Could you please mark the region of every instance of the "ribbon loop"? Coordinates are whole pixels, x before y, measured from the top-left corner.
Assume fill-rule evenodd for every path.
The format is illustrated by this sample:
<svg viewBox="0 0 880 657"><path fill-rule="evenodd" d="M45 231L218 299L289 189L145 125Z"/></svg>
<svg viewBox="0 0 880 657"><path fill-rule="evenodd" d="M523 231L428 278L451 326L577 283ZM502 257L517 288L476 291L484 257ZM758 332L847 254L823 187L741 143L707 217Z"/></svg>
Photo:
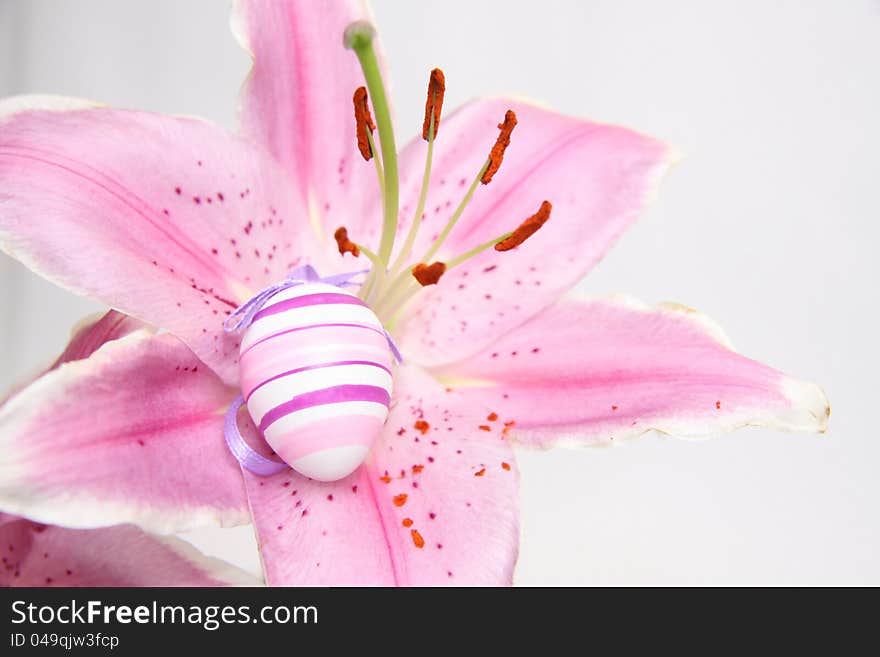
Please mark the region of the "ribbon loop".
<svg viewBox="0 0 880 657"><path fill-rule="evenodd" d="M248 445L240 432L237 420L238 412L244 401L240 394L230 406L225 416L224 431L225 440L229 450L242 467L259 476L271 476L290 467L285 463L272 460L261 455Z"/></svg>

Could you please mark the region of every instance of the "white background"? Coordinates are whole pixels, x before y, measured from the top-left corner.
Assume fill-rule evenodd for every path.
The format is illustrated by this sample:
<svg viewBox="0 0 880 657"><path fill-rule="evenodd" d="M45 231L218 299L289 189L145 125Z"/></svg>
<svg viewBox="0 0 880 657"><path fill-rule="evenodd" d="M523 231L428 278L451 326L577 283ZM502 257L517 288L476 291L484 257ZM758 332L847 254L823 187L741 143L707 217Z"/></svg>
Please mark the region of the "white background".
<svg viewBox="0 0 880 657"><path fill-rule="evenodd" d="M627 292L651 302L672 299L699 308L722 323L740 351L824 386L832 402L831 432L825 436L791 436L756 429L700 443L652 437L615 449L521 453L523 543L516 581L520 584L880 584L880 483L873 413L878 407L877 372L880 109L880 2L866 0L705 2L691 1L480 1L406 2L382 0L373 5L391 64L402 138L419 130L427 71L441 65L448 81L447 108L478 94L508 92L540 98L565 112L632 126L674 143L686 154L651 209L581 286L587 295ZM227 30L227 4L220 0L0 0L0 94L48 92L89 97L122 106L200 115L234 127L236 95L249 63ZM0 260L0 384L7 385L54 356L66 341L69 324L98 305L53 288L5 257ZM249 528L201 532L189 537L201 547L255 570L258 564Z"/></svg>

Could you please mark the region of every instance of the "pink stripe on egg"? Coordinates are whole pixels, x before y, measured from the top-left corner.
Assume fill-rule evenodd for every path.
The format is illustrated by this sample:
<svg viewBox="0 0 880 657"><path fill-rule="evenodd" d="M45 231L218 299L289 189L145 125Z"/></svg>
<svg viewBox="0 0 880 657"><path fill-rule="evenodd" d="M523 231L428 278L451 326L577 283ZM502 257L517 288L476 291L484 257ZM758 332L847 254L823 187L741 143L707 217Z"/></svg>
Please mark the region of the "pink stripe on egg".
<svg viewBox="0 0 880 657"><path fill-rule="evenodd" d="M390 375L392 374L391 370L387 367L379 363L367 360L346 360L342 361L329 362L300 367L286 371L280 373L262 381L251 390L249 391L245 401L247 401L251 395L264 385L276 380L302 372L338 366L353 365L364 365L379 368L385 371Z"/></svg>
<svg viewBox="0 0 880 657"><path fill-rule="evenodd" d="M254 316L253 321L255 322L264 317L286 311L291 309L317 305L338 304L366 306L366 304L356 297L345 293L318 293L286 299L273 303L268 304Z"/></svg>
<svg viewBox="0 0 880 657"><path fill-rule="evenodd" d="M329 328L357 328L371 331L385 338L387 346L387 339L383 331L377 328L363 324L351 323L327 323L325 324L314 324L282 330L271 334L261 338L246 348L241 353L242 356L255 347L267 341L280 336L318 329Z"/></svg>
<svg viewBox="0 0 880 657"><path fill-rule="evenodd" d="M390 396L389 391L382 387L369 385L349 384L335 386L301 394L284 403L277 406L265 414L260 422L259 429L264 432L277 420L287 415L303 409L319 405L350 401L361 401L374 402L388 406L390 402Z"/></svg>
<svg viewBox="0 0 880 657"><path fill-rule="evenodd" d="M351 415L324 419L282 435L273 437L272 444L275 451L284 461L289 463L310 454L330 448L361 445L369 448L374 438L381 430L384 422L376 417L360 415Z"/></svg>

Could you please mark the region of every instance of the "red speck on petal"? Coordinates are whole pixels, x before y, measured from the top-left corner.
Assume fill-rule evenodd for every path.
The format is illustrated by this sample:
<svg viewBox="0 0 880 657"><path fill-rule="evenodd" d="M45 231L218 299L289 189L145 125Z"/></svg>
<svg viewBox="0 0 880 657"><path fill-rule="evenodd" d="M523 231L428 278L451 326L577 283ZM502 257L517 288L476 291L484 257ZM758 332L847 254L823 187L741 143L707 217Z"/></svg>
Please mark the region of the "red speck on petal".
<svg viewBox="0 0 880 657"><path fill-rule="evenodd" d="M612 405L611 407L613 411L617 411L618 410L618 406L616 405Z"/></svg>
<svg viewBox="0 0 880 657"><path fill-rule="evenodd" d="M720 401L716 401L716 405L715 403L716 409L720 409L721 407L721 403Z"/></svg>
<svg viewBox="0 0 880 657"><path fill-rule="evenodd" d="M511 468L510 464L506 462L502 462L501 465L504 470L509 471Z"/></svg>
<svg viewBox="0 0 880 657"><path fill-rule="evenodd" d="M421 473L424 468L424 465L415 465L413 466L412 467L412 472L415 474Z"/></svg>
<svg viewBox="0 0 880 657"><path fill-rule="evenodd" d="M482 469L478 471L475 473L474 474L475 477L481 477L485 475L487 469L483 468Z"/></svg>
<svg viewBox="0 0 880 657"><path fill-rule="evenodd" d="M430 428L429 423L424 420L417 420L414 425L414 428L422 433L423 435L427 433Z"/></svg>
<svg viewBox="0 0 880 657"><path fill-rule="evenodd" d="M487 420L491 422L494 422L498 420L498 414L494 412L492 412L487 416Z"/></svg>
<svg viewBox="0 0 880 657"><path fill-rule="evenodd" d="M399 494L394 496L392 502L393 500L394 505L398 507L402 507L406 502L408 498L408 494Z"/></svg>
<svg viewBox="0 0 880 657"><path fill-rule="evenodd" d="M490 430L491 432L491 427L487 425L480 425L478 428L483 431L489 432Z"/></svg>
<svg viewBox="0 0 880 657"><path fill-rule="evenodd" d="M417 530L413 529L412 528L411 533L412 539L415 546L420 549L424 547L425 543L424 539Z"/></svg>
<svg viewBox="0 0 880 657"><path fill-rule="evenodd" d="M381 476L379 479L383 482L389 485L392 480L391 477L386 474L386 475Z"/></svg>
<svg viewBox="0 0 880 657"><path fill-rule="evenodd" d="M408 528L412 526L413 524L413 520L409 518L405 518L404 520L403 518L402 524L403 526Z"/></svg>

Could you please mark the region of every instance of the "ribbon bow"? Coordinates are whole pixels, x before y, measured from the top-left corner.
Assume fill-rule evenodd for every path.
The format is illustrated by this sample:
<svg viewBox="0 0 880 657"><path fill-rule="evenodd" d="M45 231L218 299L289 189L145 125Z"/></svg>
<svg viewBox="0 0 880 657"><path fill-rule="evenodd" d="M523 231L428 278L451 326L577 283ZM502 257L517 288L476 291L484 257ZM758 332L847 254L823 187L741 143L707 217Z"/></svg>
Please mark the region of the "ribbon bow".
<svg viewBox="0 0 880 657"><path fill-rule="evenodd" d="M357 285L352 279L362 274L368 273L369 269L343 273L327 277L321 277L312 265L305 264L292 270L284 280L266 287L249 300L237 308L223 323L223 327L226 332L237 332L247 329L253 321L255 316L272 296L286 289L308 283L323 283L341 287ZM403 363L403 357L388 331L383 329L390 348L395 358L399 363Z"/></svg>
<svg viewBox="0 0 880 657"><path fill-rule="evenodd" d="M284 280L266 287L249 300L237 308L223 323L223 327L226 332L235 332L249 328L255 316L272 296L286 289L299 285L318 282L343 287L350 285L357 285L351 279L368 272L368 269L334 275L321 278L312 265L303 265L292 270Z"/></svg>

